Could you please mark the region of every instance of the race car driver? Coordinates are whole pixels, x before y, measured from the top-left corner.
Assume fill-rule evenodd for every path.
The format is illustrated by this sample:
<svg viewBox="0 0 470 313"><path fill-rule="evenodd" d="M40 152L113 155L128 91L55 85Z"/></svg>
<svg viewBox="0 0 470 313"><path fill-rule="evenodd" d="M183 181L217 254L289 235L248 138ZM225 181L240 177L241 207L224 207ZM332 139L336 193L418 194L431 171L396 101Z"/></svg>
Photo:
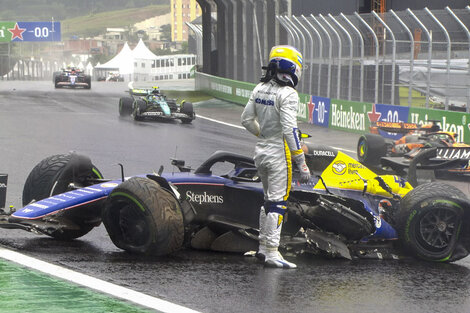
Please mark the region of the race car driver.
<svg viewBox="0 0 470 313"><path fill-rule="evenodd" d="M310 178L310 172L305 160L305 156L301 147L298 135L297 120L297 115L299 100L298 94L295 88L301 76L302 62L302 56L298 50L290 46L274 46L270 53L268 66L263 68L266 72L261 81L254 89L246 106L241 116L241 123L248 131L259 138L255 148L254 161L263 185L264 193L264 204L261 208L259 220L260 233L259 238L259 247L257 256L264 260L266 266L282 268L297 268L295 264L284 259L278 250L283 220L286 210L286 202L290 192L292 176L292 159L301 172L299 183L306 183Z"/></svg>

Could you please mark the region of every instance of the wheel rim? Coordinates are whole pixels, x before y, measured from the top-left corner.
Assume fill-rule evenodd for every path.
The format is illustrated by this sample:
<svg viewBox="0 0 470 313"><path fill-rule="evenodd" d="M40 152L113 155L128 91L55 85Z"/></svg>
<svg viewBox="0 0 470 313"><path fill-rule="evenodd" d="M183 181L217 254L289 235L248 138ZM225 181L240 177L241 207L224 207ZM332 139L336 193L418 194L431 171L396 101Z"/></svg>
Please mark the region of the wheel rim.
<svg viewBox="0 0 470 313"><path fill-rule="evenodd" d="M364 156L366 153L366 146L364 141L361 141L359 145L359 155L360 157L364 157Z"/></svg>
<svg viewBox="0 0 470 313"><path fill-rule="evenodd" d="M149 229L146 221L144 216L139 211L140 209L136 206L132 204L126 204L120 211L118 225L124 241L125 242L134 246L139 246L145 244L149 234Z"/></svg>
<svg viewBox="0 0 470 313"><path fill-rule="evenodd" d="M437 209L429 212L420 220L419 227L419 235L422 242L431 247L440 250L448 247L453 237L456 233L458 228L458 216L455 211L447 209Z"/></svg>

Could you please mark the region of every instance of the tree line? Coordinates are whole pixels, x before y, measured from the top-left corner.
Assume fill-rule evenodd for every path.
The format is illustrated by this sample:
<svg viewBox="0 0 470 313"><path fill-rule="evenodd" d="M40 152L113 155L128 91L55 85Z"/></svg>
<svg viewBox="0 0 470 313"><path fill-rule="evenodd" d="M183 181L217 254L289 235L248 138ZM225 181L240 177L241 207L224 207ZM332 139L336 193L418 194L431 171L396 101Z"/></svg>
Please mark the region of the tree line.
<svg viewBox="0 0 470 313"><path fill-rule="evenodd" d="M102 12L142 7L150 5L170 4L170 0L82 0L78 1L74 0L30 0L28 1L3 1L0 12L0 21L48 21L52 19L58 21L77 16L90 15Z"/></svg>

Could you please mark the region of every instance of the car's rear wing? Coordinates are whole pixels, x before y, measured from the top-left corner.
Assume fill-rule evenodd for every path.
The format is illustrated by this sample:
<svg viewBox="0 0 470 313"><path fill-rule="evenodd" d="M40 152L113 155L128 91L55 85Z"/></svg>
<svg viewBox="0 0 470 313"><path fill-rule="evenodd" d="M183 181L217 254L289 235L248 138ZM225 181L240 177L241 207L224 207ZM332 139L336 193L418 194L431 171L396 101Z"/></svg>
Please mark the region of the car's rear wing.
<svg viewBox="0 0 470 313"><path fill-rule="evenodd" d="M7 183L8 175L6 174L0 174L0 209L5 208L6 199Z"/></svg>
<svg viewBox="0 0 470 313"><path fill-rule="evenodd" d="M130 89L129 91L130 95L135 96L145 96L149 94L149 90L147 89Z"/></svg>
<svg viewBox="0 0 470 313"><path fill-rule="evenodd" d="M418 125L414 123L394 122L377 121L372 125L370 126L375 126L379 129L387 132L394 133L407 133L420 129Z"/></svg>

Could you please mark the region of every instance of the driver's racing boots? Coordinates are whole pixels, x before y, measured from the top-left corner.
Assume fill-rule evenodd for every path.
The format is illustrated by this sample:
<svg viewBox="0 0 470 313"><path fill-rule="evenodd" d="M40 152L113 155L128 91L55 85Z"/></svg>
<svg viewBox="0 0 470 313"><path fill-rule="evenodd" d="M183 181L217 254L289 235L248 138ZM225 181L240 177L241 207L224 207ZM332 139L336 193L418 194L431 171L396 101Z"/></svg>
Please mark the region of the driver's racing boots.
<svg viewBox="0 0 470 313"><path fill-rule="evenodd" d="M291 269L297 268L297 265L293 263L286 261L281 254L277 249L273 249L273 250L269 249L266 253L265 257L265 266L268 267Z"/></svg>
<svg viewBox="0 0 470 313"><path fill-rule="evenodd" d="M264 260L265 266L270 267L283 268L290 269L298 267L293 263L286 261L279 252L278 249L282 227L285 209L285 205L280 205L274 204L275 209L271 209L269 213L265 214L265 208L262 208L260 214L260 244L258 253L260 260L262 255L264 255Z"/></svg>
<svg viewBox="0 0 470 313"><path fill-rule="evenodd" d="M263 262L265 261L266 249L266 215L265 211L264 206L261 206L259 220L259 235L258 240L259 238L259 246L258 250L256 254L256 258Z"/></svg>

